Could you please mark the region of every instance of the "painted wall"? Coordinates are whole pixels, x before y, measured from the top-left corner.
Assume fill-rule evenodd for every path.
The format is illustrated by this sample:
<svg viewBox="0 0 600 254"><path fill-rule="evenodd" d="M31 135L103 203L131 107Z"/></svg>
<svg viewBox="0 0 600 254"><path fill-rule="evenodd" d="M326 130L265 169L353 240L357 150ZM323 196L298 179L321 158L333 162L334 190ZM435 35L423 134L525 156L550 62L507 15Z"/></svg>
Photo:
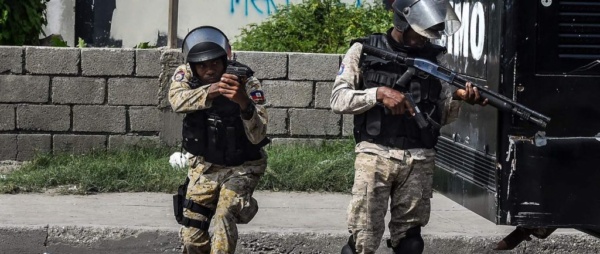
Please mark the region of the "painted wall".
<svg viewBox="0 0 600 254"><path fill-rule="evenodd" d="M48 6L48 17L49 21L46 30L52 33L60 33L71 46L76 43L78 37L82 37L87 43L94 46L132 47L141 42L147 42L161 46L165 46L168 28L168 0L51 0ZM283 6L288 4L301 3L301 0L179 0L178 37L182 40L189 30L201 25L210 25L218 27L225 32L230 39L234 40L239 33L241 28L251 23L260 23ZM382 1L386 2L389 0L341 0L344 2L361 6L376 1Z"/></svg>
<svg viewBox="0 0 600 254"><path fill-rule="evenodd" d="M60 34L67 43L72 47L75 40L75 0L50 0L47 5L47 14L48 24L45 28L44 31L48 36L52 34Z"/></svg>

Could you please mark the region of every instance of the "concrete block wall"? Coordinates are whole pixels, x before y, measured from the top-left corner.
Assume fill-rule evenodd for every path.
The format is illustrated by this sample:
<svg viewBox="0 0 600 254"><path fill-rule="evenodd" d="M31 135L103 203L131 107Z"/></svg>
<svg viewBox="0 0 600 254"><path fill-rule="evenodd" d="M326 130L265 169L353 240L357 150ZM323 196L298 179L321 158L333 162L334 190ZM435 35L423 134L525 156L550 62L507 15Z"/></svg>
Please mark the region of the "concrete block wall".
<svg viewBox="0 0 600 254"><path fill-rule="evenodd" d="M180 50L156 49L55 48L49 47L0 47L0 152L0 160L30 160L37 152L61 152L84 153L96 149L116 149L134 145L165 145L178 146L181 139L181 114L173 113L166 97L172 75L176 67L184 62ZM329 96L342 56L335 54L248 52L235 52L237 60L250 66L255 72L255 76L261 80L267 97L267 106L270 119L268 129L269 136L277 142L308 142L342 138L351 134L352 118L332 113L329 106Z"/></svg>

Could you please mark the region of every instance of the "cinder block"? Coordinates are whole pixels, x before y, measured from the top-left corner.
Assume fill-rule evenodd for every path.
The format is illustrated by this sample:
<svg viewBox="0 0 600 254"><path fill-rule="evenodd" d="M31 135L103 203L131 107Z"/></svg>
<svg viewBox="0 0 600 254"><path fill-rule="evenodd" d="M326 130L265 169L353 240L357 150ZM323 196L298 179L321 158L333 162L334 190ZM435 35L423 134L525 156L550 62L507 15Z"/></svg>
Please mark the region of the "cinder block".
<svg viewBox="0 0 600 254"><path fill-rule="evenodd" d="M6 73L21 74L23 69L23 47L7 46L0 46L0 59L3 59L0 62L0 73Z"/></svg>
<svg viewBox="0 0 600 254"><path fill-rule="evenodd" d="M160 110L155 107L133 107L133 106L129 108L129 113L130 131L134 132L153 131L160 131Z"/></svg>
<svg viewBox="0 0 600 254"><path fill-rule="evenodd" d="M82 154L90 152L94 150L106 150L106 136L102 135L68 135L58 134L53 136L53 152L65 153Z"/></svg>
<svg viewBox="0 0 600 254"><path fill-rule="evenodd" d="M34 74L78 74L78 68L80 53L80 49L76 48L48 47L26 47L25 54L25 66L27 71Z"/></svg>
<svg viewBox="0 0 600 254"><path fill-rule="evenodd" d="M302 80L325 81L331 81L335 80L336 74L339 68L340 60L340 55L336 54L319 54L297 53L291 53L289 56L289 80Z"/></svg>
<svg viewBox="0 0 600 254"><path fill-rule="evenodd" d="M157 79L147 78L116 78L108 80L108 101L109 105L158 105L158 98L157 94L159 86Z"/></svg>
<svg viewBox="0 0 600 254"><path fill-rule="evenodd" d="M331 93L333 86L333 82L318 82L316 83L315 92L315 108L321 108L330 109L330 101Z"/></svg>
<svg viewBox="0 0 600 254"><path fill-rule="evenodd" d="M158 94L159 100L159 108L163 109L170 108L170 104L168 100L168 92L171 82L171 78L172 78L177 67L184 64L183 56L180 50L174 50L170 49L162 52L160 61L162 70L159 79L159 84L160 86Z"/></svg>
<svg viewBox="0 0 600 254"><path fill-rule="evenodd" d="M36 153L37 154L51 153L51 134L19 134L17 137L17 145L18 149L17 158L18 161L22 161L29 160L35 157Z"/></svg>
<svg viewBox="0 0 600 254"><path fill-rule="evenodd" d="M3 160L16 160L17 158L17 134L0 134L0 161Z"/></svg>
<svg viewBox="0 0 600 254"><path fill-rule="evenodd" d="M99 132L122 133L126 132L126 112L125 107L107 106L97 106L77 105L73 107L73 131L90 132Z"/></svg>
<svg viewBox="0 0 600 254"><path fill-rule="evenodd" d="M112 135L109 137L108 148L111 150L121 149L125 149L133 147L157 147L161 146L159 136L144 136L122 135Z"/></svg>
<svg viewBox="0 0 600 254"><path fill-rule="evenodd" d="M0 102L9 102L16 103L20 102L43 103L48 102L49 96L49 88L50 78L46 76L34 76L0 75Z"/></svg>
<svg viewBox="0 0 600 254"><path fill-rule="evenodd" d="M46 131L68 131L70 127L70 106L42 105L19 105L17 108L17 128L23 130Z"/></svg>
<svg viewBox="0 0 600 254"><path fill-rule="evenodd" d="M241 51L237 52L234 52L239 62L249 66L255 73L254 76L261 80L264 79L285 79L287 76L288 58L286 53L258 52L252 52Z"/></svg>
<svg viewBox="0 0 600 254"><path fill-rule="evenodd" d="M161 51L156 49L138 49L135 51L136 57L136 76L149 77L159 77L161 70L161 65L160 61L161 55Z"/></svg>
<svg viewBox="0 0 600 254"><path fill-rule="evenodd" d="M287 109L267 108L267 113L269 119L267 127L267 135L283 135L288 134L287 128L288 116Z"/></svg>
<svg viewBox="0 0 600 254"><path fill-rule="evenodd" d="M168 49L161 52L160 61L161 66L167 67L163 69L166 69L171 68L169 71L171 77L176 67L185 63L184 61L184 57L180 49Z"/></svg>
<svg viewBox="0 0 600 254"><path fill-rule="evenodd" d="M345 136L352 136L353 134L354 115L353 115L346 114L342 115L342 122L343 120L342 127L342 135Z"/></svg>
<svg viewBox="0 0 600 254"><path fill-rule="evenodd" d="M179 66L183 64L183 55L181 54L181 50L176 50L170 49L162 52L160 59L160 63L162 70L159 79L160 86L158 94L158 107L161 109L170 108L169 100L168 95L171 84L171 78L175 74L175 70Z"/></svg>
<svg viewBox="0 0 600 254"><path fill-rule="evenodd" d="M290 134L295 136L298 135L323 136L336 136L340 135L340 124L341 116L328 110L308 109L290 109Z"/></svg>
<svg viewBox="0 0 600 254"><path fill-rule="evenodd" d="M134 70L134 65L135 51L132 49L120 49L98 48L81 49L81 63L82 75L87 76L121 76L132 75Z"/></svg>
<svg viewBox="0 0 600 254"><path fill-rule="evenodd" d="M7 131L14 130L15 128L15 106L13 105L0 105L0 131Z"/></svg>
<svg viewBox="0 0 600 254"><path fill-rule="evenodd" d="M296 81L263 81L263 90L265 93L266 99L266 103L268 106L279 107L307 107L311 105L313 98L313 82L307 81L302 82Z"/></svg>
<svg viewBox="0 0 600 254"><path fill-rule="evenodd" d="M104 103L106 95L105 88L106 79L98 78L74 77L56 77L52 79L52 102L58 104L100 104Z"/></svg>

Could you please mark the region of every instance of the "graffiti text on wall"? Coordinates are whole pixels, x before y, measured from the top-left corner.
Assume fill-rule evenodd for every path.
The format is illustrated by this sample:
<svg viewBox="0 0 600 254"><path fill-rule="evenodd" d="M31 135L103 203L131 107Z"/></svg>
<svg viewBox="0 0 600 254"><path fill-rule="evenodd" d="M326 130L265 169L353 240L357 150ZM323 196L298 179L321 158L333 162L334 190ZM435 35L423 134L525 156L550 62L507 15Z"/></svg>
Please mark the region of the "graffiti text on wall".
<svg viewBox="0 0 600 254"><path fill-rule="evenodd" d="M289 0L282 1L282 3L275 3L275 0L231 0L230 11L232 14L236 13L237 9L236 7L242 7L244 12L244 16L248 16L250 11L251 10L261 15L265 14L269 15L277 11L277 4L282 4L289 5Z"/></svg>
<svg viewBox="0 0 600 254"><path fill-rule="evenodd" d="M270 15L277 12L277 5L289 5L291 0L282 0L278 1L274 0L230 0L230 13L235 15L235 13L243 10L244 15L248 16L250 12L254 12L260 15ZM356 0L355 2L356 6L362 6L362 0Z"/></svg>

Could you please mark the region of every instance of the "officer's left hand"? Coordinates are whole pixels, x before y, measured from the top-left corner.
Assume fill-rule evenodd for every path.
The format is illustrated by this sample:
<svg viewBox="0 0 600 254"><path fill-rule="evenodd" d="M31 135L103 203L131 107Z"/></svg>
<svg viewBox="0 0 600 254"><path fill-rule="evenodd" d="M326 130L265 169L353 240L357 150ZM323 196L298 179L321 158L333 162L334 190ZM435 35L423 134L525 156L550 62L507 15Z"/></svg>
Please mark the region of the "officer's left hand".
<svg viewBox="0 0 600 254"><path fill-rule="evenodd" d="M238 77L234 75L225 73L223 74L219 83L218 84L218 89L220 94L233 101L240 105L243 108L249 104L250 100L245 90L245 87L238 82Z"/></svg>
<svg viewBox="0 0 600 254"><path fill-rule="evenodd" d="M465 89L459 89L455 91L454 97L462 100L472 105L474 104L478 104L482 106L483 106L487 105L488 101L488 99L483 99L480 94L477 88L473 86L471 82L467 82L465 86Z"/></svg>

